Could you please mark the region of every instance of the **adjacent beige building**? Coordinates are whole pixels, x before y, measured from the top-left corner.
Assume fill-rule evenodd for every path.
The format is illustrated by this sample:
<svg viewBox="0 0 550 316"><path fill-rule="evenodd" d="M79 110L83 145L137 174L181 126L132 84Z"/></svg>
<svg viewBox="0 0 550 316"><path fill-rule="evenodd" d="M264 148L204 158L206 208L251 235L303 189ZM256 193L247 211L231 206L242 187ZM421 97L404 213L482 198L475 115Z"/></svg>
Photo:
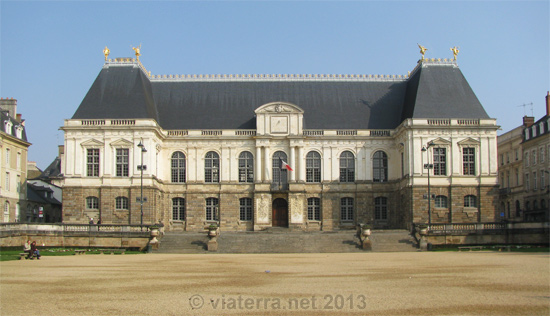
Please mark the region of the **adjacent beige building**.
<svg viewBox="0 0 550 316"><path fill-rule="evenodd" d="M31 144L27 141L24 120L21 119L21 114L17 114L17 99L2 99L0 101L0 194L0 206L2 210L1 222L14 222L25 221L28 215L26 199L27 159L28 153L28 149Z"/></svg>

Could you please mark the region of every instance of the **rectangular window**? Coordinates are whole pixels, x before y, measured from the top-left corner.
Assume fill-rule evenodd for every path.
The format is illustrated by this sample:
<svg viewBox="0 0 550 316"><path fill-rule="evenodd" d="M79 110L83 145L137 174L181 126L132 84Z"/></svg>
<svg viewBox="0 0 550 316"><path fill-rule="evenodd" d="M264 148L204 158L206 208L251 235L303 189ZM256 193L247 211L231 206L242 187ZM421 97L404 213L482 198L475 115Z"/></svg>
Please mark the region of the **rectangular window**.
<svg viewBox="0 0 550 316"><path fill-rule="evenodd" d="M87 209L92 209L96 210L99 209L99 199L96 197L87 197L86 200L86 205Z"/></svg>
<svg viewBox="0 0 550 316"><path fill-rule="evenodd" d="M307 203L308 201L308 209L307 207L308 213L308 220L311 221L320 221L320 199L318 198L308 198Z"/></svg>
<svg viewBox="0 0 550 316"><path fill-rule="evenodd" d="M507 163L510 163L510 153L508 152L507 151L506 156Z"/></svg>
<svg viewBox="0 0 550 316"><path fill-rule="evenodd" d="M463 148L463 174L466 175L475 175L475 148Z"/></svg>
<svg viewBox="0 0 550 316"><path fill-rule="evenodd" d="M446 175L446 148L433 148L433 157L434 171L434 175Z"/></svg>
<svg viewBox="0 0 550 316"><path fill-rule="evenodd" d="M181 198L174 198L172 201L172 220L180 221L184 221L185 219L185 199Z"/></svg>
<svg viewBox="0 0 550 316"><path fill-rule="evenodd" d="M545 173L543 169L540 174L541 188L541 190L545 188L546 184L545 183Z"/></svg>
<svg viewBox="0 0 550 316"><path fill-rule="evenodd" d="M344 221L353 221L353 198L342 198L341 201L341 220Z"/></svg>
<svg viewBox="0 0 550 316"><path fill-rule="evenodd" d="M21 156L22 156L20 152L18 152L17 155L17 159L16 163L17 167L17 170L20 170L21 168Z"/></svg>
<svg viewBox="0 0 550 316"><path fill-rule="evenodd" d="M532 160L531 164L534 165L538 164L537 163L537 153L536 149L534 150L532 150Z"/></svg>
<svg viewBox="0 0 550 316"><path fill-rule="evenodd" d="M533 190L537 190L537 172L533 172Z"/></svg>
<svg viewBox="0 0 550 316"><path fill-rule="evenodd" d="M16 187L17 193L20 193L21 191L21 177L18 175L17 174Z"/></svg>
<svg viewBox="0 0 550 316"><path fill-rule="evenodd" d="M544 151L544 147L541 147L539 150L539 159L540 163L543 163L545 158Z"/></svg>
<svg viewBox="0 0 550 316"><path fill-rule="evenodd" d="M515 170L516 174L516 186L519 186L520 184L519 169L517 169Z"/></svg>
<svg viewBox="0 0 550 316"><path fill-rule="evenodd" d="M529 166L529 154L530 153L526 152L524 154L524 165L525 167Z"/></svg>
<svg viewBox="0 0 550 316"><path fill-rule="evenodd" d="M5 185L5 189L6 191L10 191L10 173L8 172L6 172Z"/></svg>
<svg viewBox="0 0 550 316"><path fill-rule="evenodd" d="M92 177L99 177L99 149L87 149L87 176Z"/></svg>
<svg viewBox="0 0 550 316"><path fill-rule="evenodd" d="M525 189L526 191L530 190L529 174L525 174Z"/></svg>
<svg viewBox="0 0 550 316"><path fill-rule="evenodd" d="M385 197L379 197L375 198L375 220L387 220L387 198Z"/></svg>
<svg viewBox="0 0 550 316"><path fill-rule="evenodd" d="M116 149L116 176L119 177L128 177L129 173L129 149Z"/></svg>
<svg viewBox="0 0 550 316"><path fill-rule="evenodd" d="M6 150L6 166L9 167L10 167L10 157L11 155L10 150L8 147Z"/></svg>
<svg viewBox="0 0 550 316"><path fill-rule="evenodd" d="M515 151L515 160L518 161L519 159L519 151L517 148Z"/></svg>
<svg viewBox="0 0 550 316"><path fill-rule="evenodd" d="M252 221L253 207L252 202L254 201L250 198L241 198L240 201L240 220L243 221Z"/></svg>
<svg viewBox="0 0 550 316"><path fill-rule="evenodd" d="M209 221L217 221L218 219L218 209L219 207L217 198L207 198L206 201L206 220Z"/></svg>

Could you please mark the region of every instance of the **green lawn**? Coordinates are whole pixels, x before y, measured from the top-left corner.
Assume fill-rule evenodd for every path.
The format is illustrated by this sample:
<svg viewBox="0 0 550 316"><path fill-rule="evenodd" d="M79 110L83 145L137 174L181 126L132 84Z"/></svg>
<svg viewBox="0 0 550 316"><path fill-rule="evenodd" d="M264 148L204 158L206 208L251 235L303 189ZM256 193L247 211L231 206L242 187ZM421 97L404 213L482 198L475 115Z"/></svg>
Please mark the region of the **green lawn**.
<svg viewBox="0 0 550 316"><path fill-rule="evenodd" d="M42 249L39 249L41 256L47 257L50 256L62 256L75 255L75 250L86 250L86 254L100 254L100 251L98 249L86 248L46 248ZM19 253L23 253L23 249L10 249L0 248L0 261L20 260ZM140 254L145 252L137 251L130 251L126 250L125 254Z"/></svg>

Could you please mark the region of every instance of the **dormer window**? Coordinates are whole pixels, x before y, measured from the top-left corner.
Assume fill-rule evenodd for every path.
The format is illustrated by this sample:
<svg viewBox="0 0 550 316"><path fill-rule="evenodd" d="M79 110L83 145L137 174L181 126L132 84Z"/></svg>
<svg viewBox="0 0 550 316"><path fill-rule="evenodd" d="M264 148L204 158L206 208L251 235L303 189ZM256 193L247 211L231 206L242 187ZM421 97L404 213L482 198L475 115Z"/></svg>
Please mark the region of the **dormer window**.
<svg viewBox="0 0 550 316"><path fill-rule="evenodd" d="M13 125L11 121L10 120L6 120L5 122L4 120L4 130L6 133L11 135L12 131L11 130Z"/></svg>
<svg viewBox="0 0 550 316"><path fill-rule="evenodd" d="M22 134L23 128L21 125L17 125L15 128L15 136L20 139L22 138Z"/></svg>

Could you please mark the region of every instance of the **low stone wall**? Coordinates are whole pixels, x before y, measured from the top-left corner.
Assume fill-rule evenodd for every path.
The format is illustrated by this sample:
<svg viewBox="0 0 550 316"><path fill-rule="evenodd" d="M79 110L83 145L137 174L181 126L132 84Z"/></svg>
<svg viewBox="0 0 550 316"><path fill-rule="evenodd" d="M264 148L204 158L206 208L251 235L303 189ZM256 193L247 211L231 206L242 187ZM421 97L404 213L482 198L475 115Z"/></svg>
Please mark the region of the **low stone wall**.
<svg viewBox="0 0 550 316"><path fill-rule="evenodd" d="M9 224L7 225L0 225L0 247L22 247L27 240L36 241L37 245L43 247L83 247L106 248L134 248L145 249L150 239L150 234L148 229L143 227L117 226L99 226L56 224L42 225L32 224Z"/></svg>
<svg viewBox="0 0 550 316"><path fill-rule="evenodd" d="M426 237L427 242L436 245L460 244L467 245L500 244L535 244L548 245L550 242L550 223L544 222L542 223L487 223L465 224L443 224L439 225L435 224L431 226Z"/></svg>

